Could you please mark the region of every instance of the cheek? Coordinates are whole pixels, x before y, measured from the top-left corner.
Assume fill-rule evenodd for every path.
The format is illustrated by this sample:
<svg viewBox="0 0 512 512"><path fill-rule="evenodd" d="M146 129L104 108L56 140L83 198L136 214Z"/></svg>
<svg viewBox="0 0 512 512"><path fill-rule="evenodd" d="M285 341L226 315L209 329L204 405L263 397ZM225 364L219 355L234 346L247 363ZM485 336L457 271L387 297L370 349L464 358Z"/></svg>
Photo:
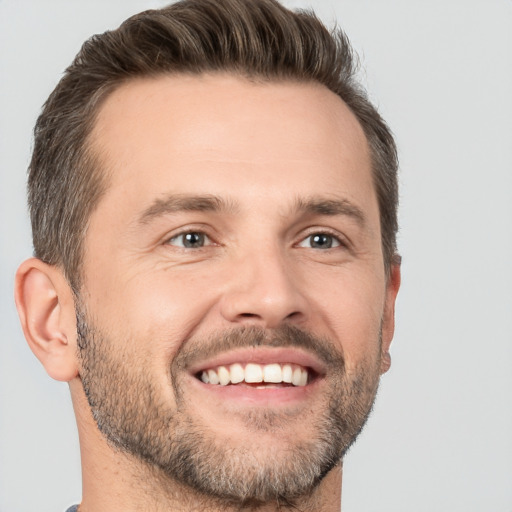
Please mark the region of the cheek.
<svg viewBox="0 0 512 512"><path fill-rule="evenodd" d="M328 283L322 290L318 290L314 295L315 308L318 312L317 317L329 330L327 334L339 343L340 348L344 355L348 369L356 366L364 359L376 359L380 353L380 333L383 315L385 295L385 287L384 280L378 273L370 272L352 272L348 269L344 269L324 283Z"/></svg>
<svg viewBox="0 0 512 512"><path fill-rule="evenodd" d="M210 310L215 299L210 292L215 289L208 280L207 276L200 272L174 272L170 269L164 270L156 268L131 270L119 266L116 272L103 272L103 274L94 274L94 279L89 280L87 287L87 306L98 327L106 332L110 332L118 343L129 344L135 356L144 354L154 365L167 368L181 345L195 330Z"/></svg>

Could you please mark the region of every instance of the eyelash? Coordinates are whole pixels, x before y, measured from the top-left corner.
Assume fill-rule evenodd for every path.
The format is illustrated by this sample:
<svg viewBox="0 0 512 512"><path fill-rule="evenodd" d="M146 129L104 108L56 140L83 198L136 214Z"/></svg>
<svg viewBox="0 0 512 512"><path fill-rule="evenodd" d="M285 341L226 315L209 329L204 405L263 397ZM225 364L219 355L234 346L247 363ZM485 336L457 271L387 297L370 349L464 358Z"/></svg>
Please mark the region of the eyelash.
<svg viewBox="0 0 512 512"><path fill-rule="evenodd" d="M301 244L306 244L308 240L311 240L311 238L317 236L321 236L330 238L333 244L337 244L325 248L317 247L316 249L322 250L334 249L341 248L347 248L348 244L345 239L338 234L325 229L319 229L315 230L313 229L304 237L298 242L297 246L307 248L315 249L316 248L310 246L308 248Z"/></svg>
<svg viewBox="0 0 512 512"><path fill-rule="evenodd" d="M318 230L312 230L297 243L296 246L301 247L322 250L335 249L341 247L347 247L347 242L338 234L336 234L324 229L320 229ZM201 249L208 246L216 245L214 241L204 230L198 229L189 229L176 234L166 241L166 245L173 245L182 249ZM306 247L304 244L316 236L326 237L330 239L326 247ZM200 247L186 246L182 238L188 235L195 235L199 237L198 243L201 243ZM178 245L172 243L181 238L184 243ZM194 241L189 242L193 245Z"/></svg>
<svg viewBox="0 0 512 512"><path fill-rule="evenodd" d="M215 244L211 237L202 230L200 229L189 229L176 234L166 241L166 245L173 245L171 242L175 241L180 238L183 240L184 237L188 235L197 235L202 238L208 240L208 243L204 244L199 247L186 247L184 243L180 245L174 245L177 247L184 249L200 249L206 246L215 245Z"/></svg>

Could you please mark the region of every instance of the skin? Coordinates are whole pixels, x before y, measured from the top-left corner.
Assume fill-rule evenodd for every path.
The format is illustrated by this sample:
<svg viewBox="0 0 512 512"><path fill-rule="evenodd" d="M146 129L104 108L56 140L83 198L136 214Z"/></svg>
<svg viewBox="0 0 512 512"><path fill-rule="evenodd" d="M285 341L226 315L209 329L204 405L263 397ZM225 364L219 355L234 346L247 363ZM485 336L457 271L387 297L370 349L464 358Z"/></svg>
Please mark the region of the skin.
<svg viewBox="0 0 512 512"><path fill-rule="evenodd" d="M184 345L242 325L274 329L288 323L328 340L344 358L347 374L355 373L362 364L379 374L389 369L389 350L394 328L394 306L400 280L398 265L386 272L382 256L379 212L371 174L368 146L362 128L342 100L321 85L285 82L261 84L230 75L161 77L128 82L112 93L100 110L90 141L108 175L108 189L91 217L86 237L81 298L94 325L112 339L112 353L130 355L122 364L143 365L157 387L160 399L173 408L176 398L168 377L170 363ZM52 377L69 382L79 430L83 471L83 512L102 510L220 510L214 502L208 502L176 483L163 492L158 478L131 457L112 448L99 432L81 386L73 296L61 270L33 258L21 265L17 275L16 298L28 343ZM191 374L183 379L189 413L227 443L253 446L262 457L280 456L280 446L292 439L307 439L314 435L312 422L322 406L326 386L320 378L315 386L291 397L281 393L227 395L222 389L206 390ZM341 461L301 503L305 510L340 511ZM215 196L228 206L217 211L186 210L162 211L162 200ZM266 408L287 419L285 432L252 432L243 417ZM313 200L348 205L348 211L329 214L297 207ZM180 234L200 231L207 235L204 248L184 248ZM311 234L324 233L333 237L334 246L327 249L311 247ZM258 356L269 362L277 353L265 349ZM198 360L195 369L209 367L215 360ZM254 356L247 351L234 356L247 360ZM293 349L285 357L300 357L300 350ZM257 510L277 510L275 504Z"/></svg>

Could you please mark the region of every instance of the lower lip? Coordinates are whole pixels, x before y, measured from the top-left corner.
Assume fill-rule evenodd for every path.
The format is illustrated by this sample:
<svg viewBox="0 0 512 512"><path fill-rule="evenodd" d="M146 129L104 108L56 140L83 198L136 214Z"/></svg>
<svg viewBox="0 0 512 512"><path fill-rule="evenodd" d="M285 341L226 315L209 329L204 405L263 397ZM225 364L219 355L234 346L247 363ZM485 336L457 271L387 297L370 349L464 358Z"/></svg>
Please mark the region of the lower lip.
<svg viewBox="0 0 512 512"><path fill-rule="evenodd" d="M322 379L318 378L305 386L273 387L260 388L244 385L218 385L206 384L194 377L190 377L194 380L194 386L197 386L202 393L211 393L218 398L224 400L230 400L253 405L271 405L290 404L300 402L307 400L310 395L316 391Z"/></svg>

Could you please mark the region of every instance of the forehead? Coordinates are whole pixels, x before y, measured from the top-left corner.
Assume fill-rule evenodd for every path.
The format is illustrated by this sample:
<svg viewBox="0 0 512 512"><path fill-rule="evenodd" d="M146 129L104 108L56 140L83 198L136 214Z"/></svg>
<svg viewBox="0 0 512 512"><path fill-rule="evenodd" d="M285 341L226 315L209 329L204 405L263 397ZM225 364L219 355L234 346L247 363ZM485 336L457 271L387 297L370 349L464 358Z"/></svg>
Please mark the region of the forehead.
<svg viewBox="0 0 512 512"><path fill-rule="evenodd" d="M359 122L340 98L323 86L315 83L279 82L256 82L230 75L172 75L130 81L122 85L108 97L99 112L91 137L92 145L109 176L109 188L102 202L110 201L121 207L129 203L131 208L144 207L144 203L161 193L204 193L259 194L258 184L275 193L275 199L282 202L284 193L299 199L309 188L312 195L338 190L358 201L374 196L368 145Z"/></svg>

